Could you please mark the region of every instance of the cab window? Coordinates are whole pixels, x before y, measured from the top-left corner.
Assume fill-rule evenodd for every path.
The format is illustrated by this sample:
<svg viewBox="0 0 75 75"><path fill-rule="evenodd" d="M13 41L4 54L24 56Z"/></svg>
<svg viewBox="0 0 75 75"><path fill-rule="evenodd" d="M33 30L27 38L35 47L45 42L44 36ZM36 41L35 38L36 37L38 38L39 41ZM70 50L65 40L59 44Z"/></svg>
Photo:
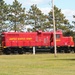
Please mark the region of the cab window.
<svg viewBox="0 0 75 75"><path fill-rule="evenodd" d="M60 34L56 34L56 37L57 39L60 38Z"/></svg>

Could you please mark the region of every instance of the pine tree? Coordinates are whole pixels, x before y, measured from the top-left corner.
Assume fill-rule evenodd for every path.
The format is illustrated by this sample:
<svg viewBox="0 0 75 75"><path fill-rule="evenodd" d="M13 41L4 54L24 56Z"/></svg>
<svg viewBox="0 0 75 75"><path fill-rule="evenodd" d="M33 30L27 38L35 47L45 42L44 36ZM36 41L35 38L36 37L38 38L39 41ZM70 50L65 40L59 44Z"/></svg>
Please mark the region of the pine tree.
<svg viewBox="0 0 75 75"><path fill-rule="evenodd" d="M75 30L75 21L72 21L74 28L73 26L73 30ZM75 15L73 15L74 20L75 19Z"/></svg>
<svg viewBox="0 0 75 75"><path fill-rule="evenodd" d="M3 1L5 0L0 0L0 32L1 32L6 29L6 23L5 23L7 19L8 7L8 5Z"/></svg>
<svg viewBox="0 0 75 75"><path fill-rule="evenodd" d="M65 32L71 29L72 27L69 22L61 11L61 9L60 9L55 6L54 7L55 20L56 30L60 29L64 31L62 32ZM48 18L53 29L53 22L52 19L53 21L52 13L52 9L49 13Z"/></svg>
<svg viewBox="0 0 75 75"><path fill-rule="evenodd" d="M25 12L25 8L22 8L22 4L19 3L18 0L14 0L13 4L11 5L10 5L9 9L10 11L8 15L8 19L10 23L11 29L14 30L16 31L14 32L19 31L23 30L25 23L25 19L26 15Z"/></svg>
<svg viewBox="0 0 75 75"><path fill-rule="evenodd" d="M47 22L46 23L47 17L47 16L43 14L41 10L38 8L36 7L38 6L33 4L28 12L28 14L27 21L28 19L27 23L33 27L32 31L41 30L45 31L43 30L45 30L45 26Z"/></svg>

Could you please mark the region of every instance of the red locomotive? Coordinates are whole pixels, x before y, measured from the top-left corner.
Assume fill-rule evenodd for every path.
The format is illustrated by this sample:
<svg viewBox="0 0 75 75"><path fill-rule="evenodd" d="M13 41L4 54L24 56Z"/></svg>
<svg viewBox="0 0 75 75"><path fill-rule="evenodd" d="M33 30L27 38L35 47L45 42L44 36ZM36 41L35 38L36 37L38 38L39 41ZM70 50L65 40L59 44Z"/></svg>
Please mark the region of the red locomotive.
<svg viewBox="0 0 75 75"><path fill-rule="evenodd" d="M52 32L46 32L38 31L36 32L3 32L2 35L2 49L3 53L9 54L12 53L17 53L21 54L27 52L28 51L32 51L32 47L35 46L37 52L38 49L39 51L43 50L47 51L47 50L51 52L54 52L54 43L53 34L55 34L51 31ZM58 30L56 33L56 38L57 52L67 52L74 51L75 53L74 48L74 44L73 39L70 35L70 37L67 37L63 36L62 31Z"/></svg>

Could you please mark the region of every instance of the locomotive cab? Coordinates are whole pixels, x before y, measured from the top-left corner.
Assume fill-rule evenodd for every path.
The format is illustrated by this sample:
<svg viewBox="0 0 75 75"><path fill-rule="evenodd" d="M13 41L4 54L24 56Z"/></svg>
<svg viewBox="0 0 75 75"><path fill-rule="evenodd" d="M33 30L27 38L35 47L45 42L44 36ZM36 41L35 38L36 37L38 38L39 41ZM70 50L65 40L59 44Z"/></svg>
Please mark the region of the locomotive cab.
<svg viewBox="0 0 75 75"><path fill-rule="evenodd" d="M72 37L70 36L63 36L63 35L62 31L57 31L56 34L56 42L57 48L57 52L63 52L68 53L73 51L74 49L73 50L74 46L74 42Z"/></svg>
<svg viewBox="0 0 75 75"><path fill-rule="evenodd" d="M63 52L67 53L72 51L73 49L74 51L73 47L74 49L74 44L73 39L70 35L69 37L67 36L63 36L62 31L58 30L57 32L56 30L56 40L57 52ZM54 37L53 40L51 43L51 45L53 48L54 50ZM54 33L53 32L53 34L54 34Z"/></svg>
<svg viewBox="0 0 75 75"><path fill-rule="evenodd" d="M56 44L57 46L61 46L60 42L61 42L61 38L62 38L62 31L58 31L56 32ZM53 35L53 37L52 37L53 38L53 41L51 42L51 46L54 46L54 38L53 38L55 36ZM53 34L55 34L53 33Z"/></svg>

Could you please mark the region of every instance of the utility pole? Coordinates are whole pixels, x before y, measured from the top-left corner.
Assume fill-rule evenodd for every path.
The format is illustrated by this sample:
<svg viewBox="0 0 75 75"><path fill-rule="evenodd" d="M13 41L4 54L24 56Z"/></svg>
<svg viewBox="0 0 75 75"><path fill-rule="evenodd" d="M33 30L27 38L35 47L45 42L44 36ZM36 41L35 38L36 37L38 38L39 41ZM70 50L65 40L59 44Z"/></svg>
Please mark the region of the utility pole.
<svg viewBox="0 0 75 75"><path fill-rule="evenodd" d="M52 0L52 4L53 16L53 21L54 33L54 55L56 58L57 54L56 45L56 32L55 21L54 9L54 0Z"/></svg>

